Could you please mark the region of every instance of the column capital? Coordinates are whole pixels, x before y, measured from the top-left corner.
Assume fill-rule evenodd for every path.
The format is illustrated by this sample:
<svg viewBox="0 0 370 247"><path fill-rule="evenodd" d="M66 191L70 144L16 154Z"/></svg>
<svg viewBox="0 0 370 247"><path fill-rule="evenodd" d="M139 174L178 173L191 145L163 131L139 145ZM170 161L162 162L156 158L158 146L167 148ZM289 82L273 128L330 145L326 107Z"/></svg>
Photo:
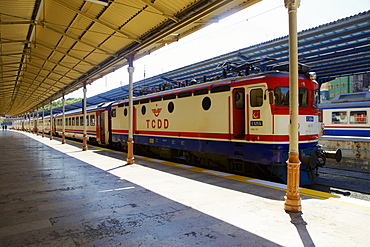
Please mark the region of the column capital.
<svg viewBox="0 0 370 247"><path fill-rule="evenodd" d="M284 0L285 4L285 7L289 9L295 8L296 9L300 7L300 0Z"/></svg>

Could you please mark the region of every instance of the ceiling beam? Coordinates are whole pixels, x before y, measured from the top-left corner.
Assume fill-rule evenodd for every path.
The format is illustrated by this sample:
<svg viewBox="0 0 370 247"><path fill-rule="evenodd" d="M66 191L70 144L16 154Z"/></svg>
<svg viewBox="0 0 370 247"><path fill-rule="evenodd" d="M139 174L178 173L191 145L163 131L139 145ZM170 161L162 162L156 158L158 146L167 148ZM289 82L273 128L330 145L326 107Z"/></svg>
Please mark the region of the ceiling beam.
<svg viewBox="0 0 370 247"><path fill-rule="evenodd" d="M157 10L158 11L164 16L171 19L176 22L176 23L180 21L180 19L176 17L176 16L172 14L174 13L170 13L170 11L165 9L165 8L158 6L159 5L154 3L156 2L149 0L140 0L149 6Z"/></svg>
<svg viewBox="0 0 370 247"><path fill-rule="evenodd" d="M135 37L135 35L121 30L112 26L110 24L98 19L93 16L79 10L65 3L65 1L56 0L52 0L52 1L57 3L70 10L95 22L96 23L98 23L124 36L128 39L133 40L139 43L141 42L138 37Z"/></svg>

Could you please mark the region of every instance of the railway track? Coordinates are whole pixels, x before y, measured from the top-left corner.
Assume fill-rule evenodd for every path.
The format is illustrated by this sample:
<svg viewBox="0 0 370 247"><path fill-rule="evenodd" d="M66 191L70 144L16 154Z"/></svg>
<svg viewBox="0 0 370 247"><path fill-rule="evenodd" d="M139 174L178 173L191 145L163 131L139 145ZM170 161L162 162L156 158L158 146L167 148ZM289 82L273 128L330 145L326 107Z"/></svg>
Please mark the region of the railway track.
<svg viewBox="0 0 370 247"><path fill-rule="evenodd" d="M367 170L341 166L327 165L319 170L320 177L316 178L316 182L314 185L310 185L309 188L318 190L343 196L347 196L359 199L370 201L370 172Z"/></svg>

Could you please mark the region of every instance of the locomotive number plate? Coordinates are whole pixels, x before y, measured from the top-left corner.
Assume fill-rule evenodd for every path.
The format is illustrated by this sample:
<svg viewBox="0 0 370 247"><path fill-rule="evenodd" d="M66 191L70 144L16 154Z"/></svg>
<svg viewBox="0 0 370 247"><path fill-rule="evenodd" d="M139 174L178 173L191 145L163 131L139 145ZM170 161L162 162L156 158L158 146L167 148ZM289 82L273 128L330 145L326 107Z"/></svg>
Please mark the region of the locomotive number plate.
<svg viewBox="0 0 370 247"><path fill-rule="evenodd" d="M252 126L263 126L263 121L251 121L250 124Z"/></svg>

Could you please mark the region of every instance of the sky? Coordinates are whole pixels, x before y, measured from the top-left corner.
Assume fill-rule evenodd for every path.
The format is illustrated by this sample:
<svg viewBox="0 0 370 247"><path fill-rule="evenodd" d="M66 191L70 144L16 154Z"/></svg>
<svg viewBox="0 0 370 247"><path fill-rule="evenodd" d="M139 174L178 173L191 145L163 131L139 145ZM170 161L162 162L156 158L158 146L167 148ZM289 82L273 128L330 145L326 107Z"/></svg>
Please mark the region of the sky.
<svg viewBox="0 0 370 247"><path fill-rule="evenodd" d="M284 0L262 0L262 1L235 14L221 20L217 23L209 25L201 30L181 39L177 42L168 45L138 60L134 61L134 82L179 68L233 51L277 38L288 35L288 12L284 5ZM370 10L370 0L302 0L297 14L298 24L298 32L312 28L366 11ZM97 94L128 84L129 78L126 66L115 71L87 86L87 97L91 97ZM82 89L80 89L66 96L66 98L83 98L83 93Z"/></svg>

